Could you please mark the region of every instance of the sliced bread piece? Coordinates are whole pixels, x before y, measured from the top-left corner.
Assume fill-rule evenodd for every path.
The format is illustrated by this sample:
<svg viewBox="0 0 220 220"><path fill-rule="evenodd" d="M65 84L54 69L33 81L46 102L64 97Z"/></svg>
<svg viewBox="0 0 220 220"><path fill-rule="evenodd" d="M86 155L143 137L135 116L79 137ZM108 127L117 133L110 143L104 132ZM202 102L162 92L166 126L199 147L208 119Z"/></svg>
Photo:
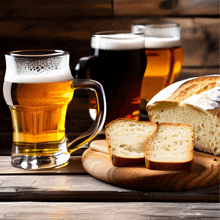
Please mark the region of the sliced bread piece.
<svg viewBox="0 0 220 220"><path fill-rule="evenodd" d="M161 170L173 170L186 171L190 171L192 167L194 143L193 145L193 130L191 124L175 123L162 123L158 125L157 130L153 136L146 142L145 161L146 167L150 169Z"/></svg>
<svg viewBox="0 0 220 220"><path fill-rule="evenodd" d="M153 122L140 122L130 119L116 119L108 124L105 128L106 138L108 144L109 154L113 165L118 167L129 166L133 166L144 165L145 161L145 144L147 140L155 133L157 128L157 124Z"/></svg>

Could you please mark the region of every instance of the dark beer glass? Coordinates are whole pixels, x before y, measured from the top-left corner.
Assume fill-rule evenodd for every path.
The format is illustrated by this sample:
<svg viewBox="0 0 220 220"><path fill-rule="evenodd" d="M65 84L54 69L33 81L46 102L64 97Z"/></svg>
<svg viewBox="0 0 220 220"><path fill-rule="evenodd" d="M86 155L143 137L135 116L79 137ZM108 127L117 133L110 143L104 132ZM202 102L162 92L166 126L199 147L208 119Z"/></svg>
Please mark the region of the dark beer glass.
<svg viewBox="0 0 220 220"><path fill-rule="evenodd" d="M146 67L146 55L144 47L144 36L130 33L125 31L109 31L107 32L99 32L94 34L91 39L91 50L92 56L81 58L75 69L76 77L98 80L103 86L106 95L107 105L107 110L106 123L107 123L117 118L127 117L131 117L133 112L139 109L139 100L141 84Z"/></svg>

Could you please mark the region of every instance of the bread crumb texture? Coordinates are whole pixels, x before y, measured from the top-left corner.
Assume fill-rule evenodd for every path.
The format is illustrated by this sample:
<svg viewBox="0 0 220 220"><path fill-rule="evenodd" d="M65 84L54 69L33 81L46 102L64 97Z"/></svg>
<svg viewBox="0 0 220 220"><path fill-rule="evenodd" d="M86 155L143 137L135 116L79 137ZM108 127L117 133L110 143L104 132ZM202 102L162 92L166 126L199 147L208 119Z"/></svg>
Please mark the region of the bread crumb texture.
<svg viewBox="0 0 220 220"><path fill-rule="evenodd" d="M172 124L166 123L164 124L159 124L157 130L155 134L147 144L146 147L146 159L157 162L187 162L192 160L193 158L193 131L191 126L186 124Z"/></svg>
<svg viewBox="0 0 220 220"><path fill-rule="evenodd" d="M106 136L108 144L111 146L112 155L113 154L117 156L129 158L133 158L144 157L145 155L145 146L146 140L150 134L152 136L158 126L154 123L146 122L138 122L134 120L129 120L119 119L110 123L106 128Z"/></svg>
<svg viewBox="0 0 220 220"><path fill-rule="evenodd" d="M188 123L192 125L194 133L194 140L195 148L198 150L216 155L220 155L220 121L218 117L208 113L200 110L192 106L187 104L182 106L177 104L170 103L163 106L164 104L160 103L154 106L150 111L152 121L161 123L165 122L174 123Z"/></svg>

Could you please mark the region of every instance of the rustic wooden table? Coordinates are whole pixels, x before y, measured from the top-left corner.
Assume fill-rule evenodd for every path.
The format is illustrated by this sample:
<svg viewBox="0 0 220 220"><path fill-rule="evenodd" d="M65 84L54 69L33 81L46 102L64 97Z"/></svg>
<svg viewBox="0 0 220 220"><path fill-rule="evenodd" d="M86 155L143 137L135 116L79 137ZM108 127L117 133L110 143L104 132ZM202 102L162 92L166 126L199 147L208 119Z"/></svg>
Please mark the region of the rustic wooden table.
<svg viewBox="0 0 220 220"><path fill-rule="evenodd" d="M219 185L206 188L181 192L146 192L131 190L114 186L96 179L85 172L82 163L81 156L76 154L71 157L68 165L59 169L51 169L39 171L27 171L12 167L10 161L10 156L0 156L0 219L138 219L147 219L151 220L162 219L189 219L206 220L211 219L215 220L220 219L219 190ZM80 155L83 149L81 149Z"/></svg>
<svg viewBox="0 0 220 220"><path fill-rule="evenodd" d="M82 152L87 148L81 149L72 155L68 165L59 169L51 169L40 171L27 171L12 167L10 161L10 157L7 153L11 140L4 135L4 139L2 139L1 147L5 153L0 154L0 219L95 219L138 219L150 220L173 219L220 220L220 192L219 185L195 190L175 192L146 192L127 189L105 183L89 175L84 169L82 165ZM101 133L96 139L103 139L105 134Z"/></svg>

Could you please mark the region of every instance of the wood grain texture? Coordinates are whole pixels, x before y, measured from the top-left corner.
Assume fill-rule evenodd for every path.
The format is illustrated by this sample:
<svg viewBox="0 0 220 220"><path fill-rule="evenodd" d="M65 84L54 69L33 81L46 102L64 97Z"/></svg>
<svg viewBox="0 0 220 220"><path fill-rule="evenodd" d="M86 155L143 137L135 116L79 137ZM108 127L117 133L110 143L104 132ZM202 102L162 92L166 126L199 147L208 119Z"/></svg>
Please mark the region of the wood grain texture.
<svg viewBox="0 0 220 220"><path fill-rule="evenodd" d="M25 170L13 167L11 164L11 157L9 156L0 156L0 175L5 174L10 174L8 175L17 174L21 174L26 175L26 174L30 175L35 174L63 174L61 175L68 174L76 174L76 173L80 174L84 174L86 173L83 167L82 168L81 156L71 156L69 161L67 165L63 167L59 168L46 169L38 170Z"/></svg>
<svg viewBox="0 0 220 220"><path fill-rule="evenodd" d="M167 192L141 192L126 190L122 188L112 186L97 180L89 176L66 178L60 177L53 180L53 176L45 176L40 179L42 182L39 188L33 188L35 187L30 185L39 179L35 176L25 176L18 178L14 178L7 176L8 181L4 184L8 186L1 186L0 191L0 201L31 201L54 202L63 202L67 201L76 202L144 202L148 201L151 202L219 202L219 193L215 192L219 190L218 186L207 188L204 190L195 190L188 192L179 192L175 193ZM53 181L57 181L54 187L52 184ZM51 183L46 185L46 181ZM70 185L66 185L69 181ZM26 180L26 183L22 182Z"/></svg>
<svg viewBox="0 0 220 220"><path fill-rule="evenodd" d="M14 0L6 1L1 1L0 14L1 17L7 16L7 18L26 19L43 19L47 18L60 19L64 19L72 17L83 16L112 16L112 7L111 0L102 0L101 2L97 0L73 0L75 1L67 0L62 1L52 0L39 1L31 0Z"/></svg>
<svg viewBox="0 0 220 220"><path fill-rule="evenodd" d="M161 192L147 191L147 192L128 189L121 187L112 185L95 178L82 171L83 169L81 162L79 161L80 157L76 157L74 161L79 164L69 168L71 169L66 171L63 167L56 171L52 169L48 169L47 172L27 172L20 169L16 172L10 172L11 169L8 163L8 157L4 157L0 157L1 165L0 164L1 169L5 164L5 171L0 174L0 201L36 201L59 202L71 201L84 202L141 202L145 202L149 201L156 202L160 202L164 201L171 202L219 202L219 185L200 189L176 192ZM97 167L101 162L97 161ZM103 175L101 170L100 175L101 177ZM103 172L105 168L103 167Z"/></svg>
<svg viewBox="0 0 220 220"><path fill-rule="evenodd" d="M112 220L128 219L143 220L174 220L179 219L202 220L219 220L219 205L216 203L160 203L151 202L121 203L107 203L109 202L101 203L71 203L63 202L65 203L25 202L1 202L0 211L0 219L16 219L29 220L30 218L35 220L44 219L63 219L86 220L84 219L97 220L105 219Z"/></svg>
<svg viewBox="0 0 220 220"><path fill-rule="evenodd" d="M195 151L194 155L192 172L168 171L159 171L147 169L143 166L135 167L114 167L112 163L108 154L104 153L105 149L101 152L94 150L93 145L103 146L104 149L107 148L107 143L102 141L97 140L92 142L89 149L84 152L82 158L82 163L85 169L88 173L96 178L114 185L131 189L139 190L144 191L180 191L196 189L212 186L219 184L220 177L219 172L220 168L219 157Z"/></svg>
<svg viewBox="0 0 220 220"><path fill-rule="evenodd" d="M89 16L93 17L104 16L160 16L171 15L175 16L188 15L219 15L219 9L218 11L219 3L217 0L201 0L193 1L187 0L183 1L163 0L153 0L155 1L147 0L101 0L73 0L75 1L67 0L60 1L56 0L47 0L43 1L25 0L11 0L9 1L5 0L1 0L0 15L2 17L25 19L41 19L50 18L63 19L71 17L80 17Z"/></svg>
<svg viewBox="0 0 220 220"><path fill-rule="evenodd" d="M171 4L169 8L163 8L161 4L164 1L162 0L153 0L155 1L147 0L129 0L131 1L123 0L114 0L114 13L116 16L127 15L136 16L134 15L145 16L156 16L161 15L159 16L166 15L170 15L174 14L174 12L172 4Z"/></svg>
<svg viewBox="0 0 220 220"><path fill-rule="evenodd" d="M0 67L5 69L5 65L4 54L12 50L23 49L36 49L43 48L48 49L55 48L69 51L71 56L71 67L73 68L80 57L90 55L90 41L91 37L94 32L110 30L130 30L132 21L140 19L130 18L122 18L100 19L96 18L88 19L71 19L67 21L61 20L40 20L36 22L29 20L22 21L20 20L0 20L0 40L1 44L0 61ZM220 23L220 19L210 18L164 18L164 20L174 22L179 22L181 26L181 32L182 44L184 55L183 67L188 66L219 66L219 40L218 31Z"/></svg>
<svg viewBox="0 0 220 220"><path fill-rule="evenodd" d="M193 1L187 0L183 1L161 0L153 0L155 1L147 0L114 0L114 14L117 15L128 15L132 16L136 15L143 16L157 16L174 15L172 16L179 15L219 15L219 2L216 0L201 0Z"/></svg>
<svg viewBox="0 0 220 220"><path fill-rule="evenodd" d="M198 15L196 16L203 15L219 15L219 1L217 0L199 0L195 1L187 0L181 1L177 1L179 2L175 5L174 6L173 4L175 13L185 15Z"/></svg>
<svg viewBox="0 0 220 220"><path fill-rule="evenodd" d="M67 202L65 201L74 202L219 202L219 186L210 187L202 189L178 192L144 192L127 189L105 183L88 175L48 175L35 174L33 175L0 175L0 202L9 201L31 201L54 202Z"/></svg>

